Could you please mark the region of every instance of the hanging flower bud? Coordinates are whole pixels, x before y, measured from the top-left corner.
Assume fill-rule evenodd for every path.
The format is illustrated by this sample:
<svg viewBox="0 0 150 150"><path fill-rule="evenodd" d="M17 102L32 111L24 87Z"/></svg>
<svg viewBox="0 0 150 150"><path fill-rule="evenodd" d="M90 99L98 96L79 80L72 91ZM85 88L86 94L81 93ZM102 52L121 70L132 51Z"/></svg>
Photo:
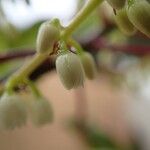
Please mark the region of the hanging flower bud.
<svg viewBox="0 0 150 150"><path fill-rule="evenodd" d="M115 14L115 19L116 23L121 31L125 34L128 35L133 35L136 31L135 27L133 25L128 18L126 11L126 9L124 8L119 10L118 9L116 16Z"/></svg>
<svg viewBox="0 0 150 150"><path fill-rule="evenodd" d="M129 19L138 30L139 30L149 37L150 37L150 3L145 0L136 0L132 1L132 3L128 3L127 12L127 16L128 14Z"/></svg>
<svg viewBox="0 0 150 150"><path fill-rule="evenodd" d="M40 99L36 100L34 99L30 101L29 104L29 111L31 119L34 125L39 126L41 126L49 123L52 122L53 116L52 110L50 105L48 101L44 99Z"/></svg>
<svg viewBox="0 0 150 150"><path fill-rule="evenodd" d="M85 52L81 54L80 57L84 70L85 74L87 78L92 80L93 79L95 78L96 72L96 67L95 62L91 54L87 52Z"/></svg>
<svg viewBox="0 0 150 150"><path fill-rule="evenodd" d="M5 94L1 97L0 102L0 127L3 129L14 129L15 127L19 127L23 126L26 122L27 116L26 106L20 96L16 95L11 95Z"/></svg>
<svg viewBox="0 0 150 150"><path fill-rule="evenodd" d="M46 52L51 53L53 52L53 48L54 44L59 38L60 32L58 27L51 21L52 22L46 22L41 25L38 32L36 44L37 52L44 53Z"/></svg>
<svg viewBox="0 0 150 150"><path fill-rule="evenodd" d="M119 9L123 8L123 7L125 4L126 0L107 0L108 3L115 9Z"/></svg>
<svg viewBox="0 0 150 150"><path fill-rule="evenodd" d="M69 89L76 88L83 85L84 79L84 73L82 65L80 61L80 60L77 55L69 52L65 54L63 54L57 57L56 62L56 69L61 81L65 88L69 90Z"/></svg>

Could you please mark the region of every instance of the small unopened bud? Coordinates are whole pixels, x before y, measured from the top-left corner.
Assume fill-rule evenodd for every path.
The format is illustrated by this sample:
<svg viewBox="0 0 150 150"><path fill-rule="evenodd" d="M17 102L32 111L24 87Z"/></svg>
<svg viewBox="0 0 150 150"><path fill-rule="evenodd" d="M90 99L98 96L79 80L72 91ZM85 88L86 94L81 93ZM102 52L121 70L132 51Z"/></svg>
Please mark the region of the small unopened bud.
<svg viewBox="0 0 150 150"><path fill-rule="evenodd" d="M85 52L81 54L80 57L84 70L85 74L88 79L92 79L91 80L95 78L96 72L96 65L94 60L91 54L87 52Z"/></svg>
<svg viewBox="0 0 150 150"><path fill-rule="evenodd" d="M26 122L27 117L27 113L26 106L20 96L16 95L11 95L5 94L1 97L0 102L0 127L3 129L14 129L15 127L19 127L23 126Z"/></svg>
<svg viewBox="0 0 150 150"><path fill-rule="evenodd" d="M77 55L69 52L65 54L63 54L57 57L56 62L56 69L61 81L65 88L69 90L69 89L76 88L80 86L83 86L84 78L84 74L83 67L80 60Z"/></svg>
<svg viewBox="0 0 150 150"><path fill-rule="evenodd" d="M53 118L53 115L51 107L48 101L44 99L40 99L36 100L34 99L30 101L29 104L29 110L30 116L32 121L35 126L41 126L49 123L52 122Z"/></svg>
<svg viewBox="0 0 150 150"><path fill-rule="evenodd" d="M119 9L123 8L123 7L125 4L126 0L107 0L108 3L115 9Z"/></svg>
<svg viewBox="0 0 150 150"><path fill-rule="evenodd" d="M125 34L128 35L132 35L136 32L136 28L134 26L130 21L128 18L127 13L125 8L118 10L116 16L115 14L115 19L116 23L121 31Z"/></svg>
<svg viewBox="0 0 150 150"><path fill-rule="evenodd" d="M51 53L53 52L53 48L54 44L59 38L60 32L58 27L54 24L52 23L54 22L46 22L42 24L39 29L37 37L36 46L37 52L44 53L46 52Z"/></svg>
<svg viewBox="0 0 150 150"><path fill-rule="evenodd" d="M150 37L150 3L145 0L135 0L131 3L129 3L129 6L127 8L127 14L129 18L129 19L138 30L142 32L149 37Z"/></svg>

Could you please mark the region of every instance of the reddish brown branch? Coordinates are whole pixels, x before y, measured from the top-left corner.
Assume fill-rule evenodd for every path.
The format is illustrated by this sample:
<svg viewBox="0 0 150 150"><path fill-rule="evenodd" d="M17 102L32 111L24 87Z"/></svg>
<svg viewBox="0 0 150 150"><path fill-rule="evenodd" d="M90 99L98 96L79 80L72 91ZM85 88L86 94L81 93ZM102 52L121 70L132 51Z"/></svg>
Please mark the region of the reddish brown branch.
<svg viewBox="0 0 150 150"><path fill-rule="evenodd" d="M97 51L104 48L108 48L112 50L126 52L124 53L129 53L137 55L145 55L150 54L150 45L145 45L133 44L135 45L131 44L109 44L107 40L101 36L98 37L90 42L91 43L84 44L80 44L84 47L83 48L92 52L94 51L92 50L97 50ZM25 50L15 51L17 52L13 51L8 53L0 54L0 63L1 63L11 60L22 58L33 55L35 52L36 51L32 50L27 49L29 50L23 49Z"/></svg>
<svg viewBox="0 0 150 150"><path fill-rule="evenodd" d="M150 54L150 46L148 45L109 45L108 47L112 49L112 50L116 50L128 53L130 53L138 55L145 55Z"/></svg>
<svg viewBox="0 0 150 150"><path fill-rule="evenodd" d="M95 39L89 43L85 45L84 44L84 48L90 50L94 50L98 51L104 48L107 48L111 50L119 51L132 54L139 55L145 55L150 54L150 45L136 44L112 44L108 43L108 42L105 38L101 37L99 37Z"/></svg>
<svg viewBox="0 0 150 150"><path fill-rule="evenodd" d="M23 58L28 56L32 56L35 52L34 50L20 50L22 51L17 52L19 51L15 52L11 51L13 52L11 52L0 54L0 63L1 63L12 60L18 58Z"/></svg>

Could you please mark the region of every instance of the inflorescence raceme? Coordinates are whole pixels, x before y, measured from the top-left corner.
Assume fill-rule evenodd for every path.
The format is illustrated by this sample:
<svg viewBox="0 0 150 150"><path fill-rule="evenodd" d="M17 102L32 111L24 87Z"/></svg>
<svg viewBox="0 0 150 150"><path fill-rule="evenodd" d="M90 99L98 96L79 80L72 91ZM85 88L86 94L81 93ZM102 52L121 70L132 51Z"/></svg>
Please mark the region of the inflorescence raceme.
<svg viewBox="0 0 150 150"><path fill-rule="evenodd" d="M16 127L21 127L27 122L28 115L34 125L39 126L49 123L53 120L53 115L51 107L49 103L42 95L33 82L28 79L30 74L46 59L50 57L50 55L57 55L56 62L56 70L59 76L60 80L66 89L70 90L84 85L85 77L91 80L95 78L96 74L96 66L93 57L90 53L84 51L78 42L75 41L71 36L75 29L81 24L84 19L88 17L91 13L103 0L90 0L87 4L77 15L73 20L68 27L63 27L60 23L58 19L52 19L54 20L44 22L39 29L37 36L36 45L36 53L30 62L25 63L25 65L10 78L8 80L6 83L5 91L0 99L0 129L13 129ZM116 11L115 18L116 23L122 32L128 35L133 35L138 30L150 38L150 3L146 0L106 0L112 7ZM21 94L17 91L15 89L20 87L20 85L25 85L26 88L30 89L32 96L27 100L21 96ZM77 51L73 54L70 50L73 47ZM58 45L56 50L55 45Z"/></svg>

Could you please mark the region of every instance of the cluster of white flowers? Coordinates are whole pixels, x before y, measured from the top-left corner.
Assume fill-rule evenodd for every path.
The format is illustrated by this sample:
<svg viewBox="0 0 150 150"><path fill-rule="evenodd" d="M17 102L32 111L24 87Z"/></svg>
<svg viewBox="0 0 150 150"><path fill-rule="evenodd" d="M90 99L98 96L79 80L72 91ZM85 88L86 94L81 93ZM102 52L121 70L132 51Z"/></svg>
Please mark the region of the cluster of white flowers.
<svg viewBox="0 0 150 150"><path fill-rule="evenodd" d="M131 35L135 34L137 30L138 30L144 34L148 37L150 37L150 17L150 5L149 0L106 0L111 6L115 11L115 13L114 17L117 25L121 31L127 35Z"/></svg>
<svg viewBox="0 0 150 150"><path fill-rule="evenodd" d="M27 105L20 95L16 94L9 95L5 93L2 96L0 99L0 129L13 129L17 127L21 127L26 124L28 113L31 118L32 121L35 125L40 126L45 124L51 122L52 118L52 113L51 108L48 101L47 101L43 99L35 100L37 99L31 100L29 101L29 105ZM28 106L30 107L27 107Z"/></svg>

